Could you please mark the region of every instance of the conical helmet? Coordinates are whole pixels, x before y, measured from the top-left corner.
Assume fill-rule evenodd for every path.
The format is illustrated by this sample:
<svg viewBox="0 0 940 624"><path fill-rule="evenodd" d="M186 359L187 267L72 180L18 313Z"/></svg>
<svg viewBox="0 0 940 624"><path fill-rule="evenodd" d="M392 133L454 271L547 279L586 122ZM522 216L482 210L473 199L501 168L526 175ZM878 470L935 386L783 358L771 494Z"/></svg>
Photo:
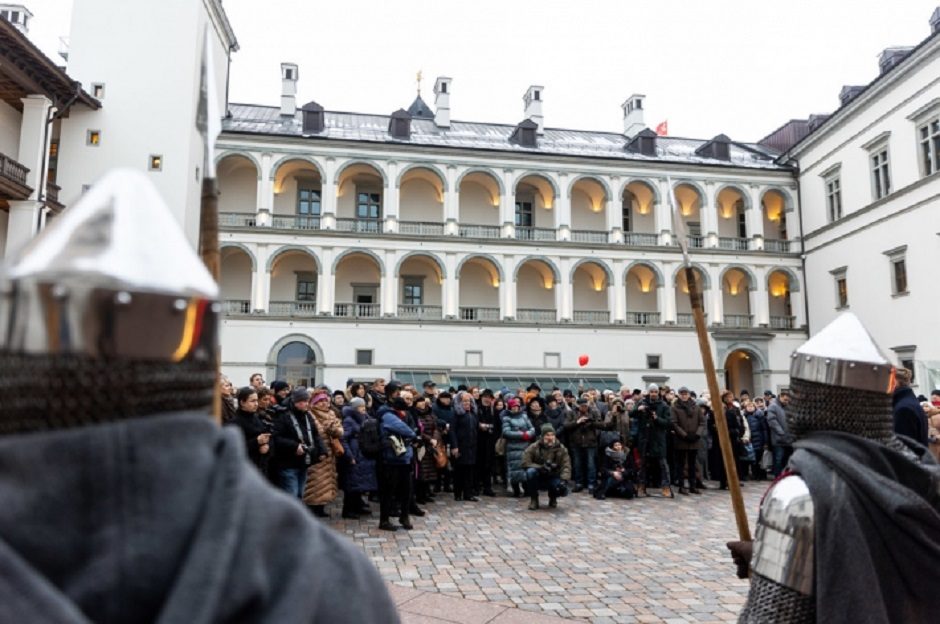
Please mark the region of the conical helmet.
<svg viewBox="0 0 940 624"><path fill-rule="evenodd" d="M0 394L0 431L28 431L137 417L167 411L200 409L211 405L215 376L215 357L218 341L218 288L150 180L135 170L116 170L104 177L33 240L8 264L0 268Z"/></svg>

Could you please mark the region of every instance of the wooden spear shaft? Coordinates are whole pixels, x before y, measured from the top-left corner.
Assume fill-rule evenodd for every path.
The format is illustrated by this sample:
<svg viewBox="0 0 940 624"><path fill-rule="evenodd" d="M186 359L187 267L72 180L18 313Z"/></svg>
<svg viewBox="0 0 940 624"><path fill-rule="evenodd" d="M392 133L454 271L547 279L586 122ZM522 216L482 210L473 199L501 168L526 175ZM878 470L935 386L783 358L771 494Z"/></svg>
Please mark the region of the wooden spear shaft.
<svg viewBox="0 0 940 624"><path fill-rule="evenodd" d="M723 406L720 399L720 392L710 343L708 337L705 320L703 298L694 269L687 264L684 270L690 298L693 317L707 382L711 398L719 441L739 537L743 541L751 541L751 537L733 450Z"/></svg>
<svg viewBox="0 0 940 624"><path fill-rule="evenodd" d="M213 279L219 284L220 272L220 256L218 226L218 191L215 178L204 177L202 181L199 246L199 253L201 258ZM220 348L218 344L214 355L215 361L216 383L212 407L212 415L217 423L221 423Z"/></svg>

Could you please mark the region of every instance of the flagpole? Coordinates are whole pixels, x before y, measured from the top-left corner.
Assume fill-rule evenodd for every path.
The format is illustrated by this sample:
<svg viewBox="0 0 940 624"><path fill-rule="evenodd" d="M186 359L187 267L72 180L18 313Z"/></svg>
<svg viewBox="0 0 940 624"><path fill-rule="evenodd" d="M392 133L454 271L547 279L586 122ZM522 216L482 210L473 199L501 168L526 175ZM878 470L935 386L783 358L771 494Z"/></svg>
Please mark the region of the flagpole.
<svg viewBox="0 0 940 624"><path fill-rule="evenodd" d="M702 291L695 271L691 264L684 224L676 209L673 197L672 181L668 180L670 205L675 225L674 229L684 258L684 271L690 299L691 308L706 380L711 397L716 426L718 433L721 452L739 537L743 541L751 541L749 526L726 418L720 399L720 393L714 361L706 326Z"/></svg>

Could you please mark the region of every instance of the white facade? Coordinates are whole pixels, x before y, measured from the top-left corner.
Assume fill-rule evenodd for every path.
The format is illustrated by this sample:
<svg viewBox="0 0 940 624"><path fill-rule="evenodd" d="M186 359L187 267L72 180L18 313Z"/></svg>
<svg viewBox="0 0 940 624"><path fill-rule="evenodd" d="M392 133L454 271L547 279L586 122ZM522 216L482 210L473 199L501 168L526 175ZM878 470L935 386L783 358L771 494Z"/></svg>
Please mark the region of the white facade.
<svg viewBox="0 0 940 624"><path fill-rule="evenodd" d="M940 169L936 158L940 157L940 34L933 34L890 71L883 74L789 152L800 164L799 184L803 215L810 330L819 330L845 308L857 314L879 344L901 364L914 367L915 383L925 394L940 384L940 335L938 322L937 269L940 264ZM890 188L885 188L881 160L886 153ZM842 299L838 284L845 279ZM837 202L834 194L836 185L841 195Z"/></svg>

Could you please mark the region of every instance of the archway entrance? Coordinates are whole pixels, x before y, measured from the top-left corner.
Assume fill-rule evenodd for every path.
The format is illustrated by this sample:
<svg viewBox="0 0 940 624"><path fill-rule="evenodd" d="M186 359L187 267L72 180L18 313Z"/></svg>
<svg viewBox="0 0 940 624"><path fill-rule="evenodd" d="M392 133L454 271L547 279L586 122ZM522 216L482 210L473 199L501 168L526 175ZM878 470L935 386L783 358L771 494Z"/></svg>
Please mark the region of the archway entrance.
<svg viewBox="0 0 940 624"><path fill-rule="evenodd" d="M739 349L730 353L727 357L725 363L725 387L733 392L735 396L739 396L742 390L748 390L752 397L759 391L754 385L754 369L753 356L746 351Z"/></svg>
<svg viewBox="0 0 940 624"><path fill-rule="evenodd" d="M314 351L309 345L299 341L289 343L280 349L277 356L277 370L275 379L287 381L294 387L298 386L313 387L316 382L316 357Z"/></svg>

